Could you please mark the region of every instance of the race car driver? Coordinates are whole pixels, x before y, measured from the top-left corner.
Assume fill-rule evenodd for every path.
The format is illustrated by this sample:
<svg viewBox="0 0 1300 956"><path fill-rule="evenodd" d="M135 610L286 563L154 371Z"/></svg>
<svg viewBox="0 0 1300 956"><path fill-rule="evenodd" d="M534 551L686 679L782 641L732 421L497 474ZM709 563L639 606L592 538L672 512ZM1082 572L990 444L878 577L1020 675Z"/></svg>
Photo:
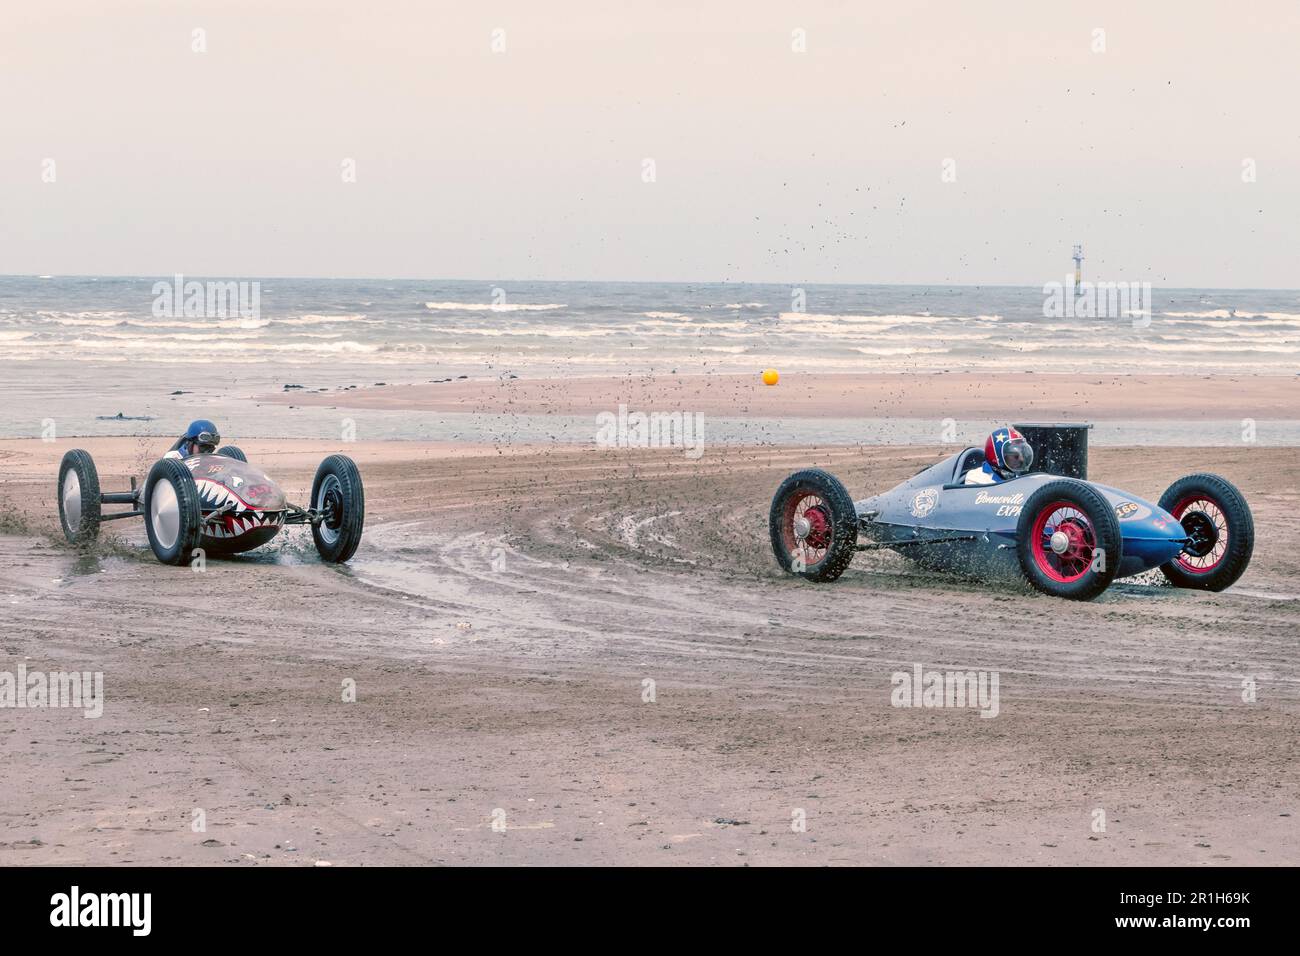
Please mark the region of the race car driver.
<svg viewBox="0 0 1300 956"><path fill-rule="evenodd" d="M213 454L221 441L218 429L212 421L199 419L191 422L186 431L174 444L164 457L183 458L199 454Z"/></svg>
<svg viewBox="0 0 1300 956"><path fill-rule="evenodd" d="M1032 446L1014 427L1008 425L992 431L985 445L985 461L980 468L971 468L964 476L963 484L993 484L1013 478L1027 471L1032 465L1034 458Z"/></svg>

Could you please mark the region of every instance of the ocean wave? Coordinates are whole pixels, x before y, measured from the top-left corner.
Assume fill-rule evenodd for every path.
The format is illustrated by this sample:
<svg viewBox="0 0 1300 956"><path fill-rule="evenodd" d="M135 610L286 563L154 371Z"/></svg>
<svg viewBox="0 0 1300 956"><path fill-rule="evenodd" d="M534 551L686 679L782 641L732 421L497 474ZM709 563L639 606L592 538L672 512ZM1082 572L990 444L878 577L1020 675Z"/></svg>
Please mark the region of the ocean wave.
<svg viewBox="0 0 1300 956"><path fill-rule="evenodd" d="M943 348L917 347L885 348L874 348L859 346L852 350L865 355L883 356L897 356L917 354L947 354L950 350Z"/></svg>
<svg viewBox="0 0 1300 956"><path fill-rule="evenodd" d="M1185 319L1208 319L1233 321L1242 320L1259 319L1272 320L1280 324L1292 324L1300 322L1300 313L1280 312L1254 312L1247 310L1216 309L1208 311L1165 311L1157 314L1164 316ZM1259 324L1261 323L1247 321L1243 324Z"/></svg>
<svg viewBox="0 0 1300 956"><path fill-rule="evenodd" d="M537 304L503 303L499 304L485 303L435 302L425 302L425 307L430 310L453 311L527 312L532 311L548 311L566 308L566 304Z"/></svg>
<svg viewBox="0 0 1300 956"><path fill-rule="evenodd" d="M203 329L238 329L249 330L263 328L270 324L270 320L247 317L217 318L195 321L184 321L175 319L161 318L152 321L138 318L56 318L52 317L48 320L62 326L81 328L99 328L132 327L151 329L176 328ZM120 315L129 315L129 313L116 313Z"/></svg>
<svg viewBox="0 0 1300 956"><path fill-rule="evenodd" d="M1280 329L1296 329L1300 322L1300 316L1295 319L1283 318L1254 318L1244 319L1240 316L1234 319L1173 318L1165 315L1157 314L1152 323L1162 322L1193 327L1189 330L1194 334L1196 329L1228 330L1269 328Z"/></svg>
<svg viewBox="0 0 1300 956"><path fill-rule="evenodd" d="M104 331L88 333L72 340L72 344L91 342L130 343L140 342L151 343L171 341L184 342L203 342L210 341L233 342L256 341L258 334L233 334L229 332L181 332L161 329L145 335L135 331Z"/></svg>
<svg viewBox="0 0 1300 956"><path fill-rule="evenodd" d="M982 331L955 331L941 330L919 331L904 325L895 325L878 328L855 327L847 328L830 323L814 323L794 329L786 329L761 333L764 339L790 340L811 334L824 337L825 342L883 341L1004 341L1013 335L1000 329L986 329Z"/></svg>
<svg viewBox="0 0 1300 956"><path fill-rule="evenodd" d="M1251 344L1234 347L1232 345L1218 344L1153 342L1143 342L1141 348L1164 352L1185 353L1214 353L1218 354L1233 353L1252 354L1265 353L1288 354L1300 354L1300 346Z"/></svg>
<svg viewBox="0 0 1300 956"><path fill-rule="evenodd" d="M722 307L730 310L751 309L761 309L766 307L765 303L755 302L749 303L731 303Z"/></svg>
<svg viewBox="0 0 1300 956"><path fill-rule="evenodd" d="M331 324L368 321L366 314L354 313L355 314L332 315L307 314L295 317L276 317L271 320L275 325L298 326L325 324Z"/></svg>
<svg viewBox="0 0 1300 956"><path fill-rule="evenodd" d="M91 310L71 312L65 311L37 310L35 314L44 318L87 319L98 319L130 316L132 313L125 311L119 311Z"/></svg>
<svg viewBox="0 0 1300 956"><path fill-rule="evenodd" d="M661 311L651 311L641 313L642 316L652 319L666 319L689 320L690 316L682 313Z"/></svg>
<svg viewBox="0 0 1300 956"><path fill-rule="evenodd" d="M578 329L569 327L559 327L531 326L508 328L428 326L421 326L421 331L457 335L466 335L484 337L528 337L535 336L547 338L573 338L577 339L606 337L621 332L618 327Z"/></svg>
<svg viewBox="0 0 1300 956"><path fill-rule="evenodd" d="M65 344L71 347L96 351L115 350L172 352L187 352L197 358L206 353L285 353L304 352L324 354L351 353L368 354L380 351L381 347L349 340L325 343L282 342L276 343L251 341L218 336L197 349L194 342L177 341L172 337L155 337L124 339L80 338Z"/></svg>
<svg viewBox="0 0 1300 956"><path fill-rule="evenodd" d="M781 321L796 324L802 324L808 322L834 322L838 324L862 324L866 325L903 324L923 324L980 321L1001 321L1001 315L946 316L907 314L873 315L851 314L835 314L788 312L778 314Z"/></svg>
<svg viewBox="0 0 1300 956"><path fill-rule="evenodd" d="M634 326L625 326L630 332L647 328L669 330L673 331L657 331L651 334L668 336L696 335L708 330L737 329L752 329L756 333L764 331L761 327L757 327L746 321L714 321L683 323L653 319L636 322Z"/></svg>

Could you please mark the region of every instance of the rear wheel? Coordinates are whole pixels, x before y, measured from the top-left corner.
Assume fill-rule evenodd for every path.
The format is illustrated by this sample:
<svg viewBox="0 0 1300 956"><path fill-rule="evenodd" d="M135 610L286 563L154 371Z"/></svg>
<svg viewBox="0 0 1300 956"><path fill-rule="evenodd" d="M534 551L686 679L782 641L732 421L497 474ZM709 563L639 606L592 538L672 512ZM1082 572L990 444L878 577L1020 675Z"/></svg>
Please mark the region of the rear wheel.
<svg viewBox="0 0 1300 956"><path fill-rule="evenodd" d="M334 455L325 459L318 468L312 487L311 508L323 514L322 521L312 525L312 534L319 554L326 561L337 563L345 562L353 556L360 542L364 523L364 489L359 471L351 458L341 455Z"/></svg>
<svg viewBox="0 0 1300 956"><path fill-rule="evenodd" d="M814 581L829 582L839 577L851 562L858 536L858 517L851 497L838 479L823 470L809 469L792 474L782 484L774 496L769 515L770 538L774 554L782 569Z"/></svg>
<svg viewBox="0 0 1300 956"><path fill-rule="evenodd" d="M1077 480L1063 479L1045 484L1032 494L1022 509L1017 526L1017 551L1021 567L1029 583L1038 590L1051 595L1076 600L1091 600L1104 591L1115 578L1122 556L1122 538L1118 520L1105 498L1088 484Z"/></svg>
<svg viewBox="0 0 1300 956"><path fill-rule="evenodd" d="M150 545L157 559L164 564L184 566L192 562L200 543L202 524L200 498L193 476L183 462L175 459L162 459L154 464L146 479L143 501L144 520Z"/></svg>
<svg viewBox="0 0 1300 956"><path fill-rule="evenodd" d="M216 452L217 455L234 459L246 463L248 460L244 452L238 446L230 445L220 447Z"/></svg>
<svg viewBox="0 0 1300 956"><path fill-rule="evenodd" d="M1179 520L1189 539L1182 552L1172 560L1161 566L1161 571L1173 585L1183 588L1222 591L1231 585L1244 573L1253 552L1254 536L1253 516L1244 498L1235 486L1221 477L1210 474L1193 474L1177 480L1161 497L1158 505Z"/></svg>
<svg viewBox="0 0 1300 956"><path fill-rule="evenodd" d="M80 449L73 449L64 454L60 467L58 482L58 500L61 526L69 542L77 545L88 544L97 539L101 517L101 491L96 467L89 453Z"/></svg>

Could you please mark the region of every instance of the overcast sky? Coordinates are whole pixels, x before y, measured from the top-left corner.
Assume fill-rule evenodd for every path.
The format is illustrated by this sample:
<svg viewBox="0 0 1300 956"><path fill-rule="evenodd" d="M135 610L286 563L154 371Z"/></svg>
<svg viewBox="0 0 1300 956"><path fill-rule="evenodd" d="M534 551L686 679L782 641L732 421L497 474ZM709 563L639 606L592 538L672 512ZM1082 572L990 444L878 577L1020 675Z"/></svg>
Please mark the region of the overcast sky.
<svg viewBox="0 0 1300 956"><path fill-rule="evenodd" d="M445 278L1039 284L1065 276L1073 242L1083 242L1090 277L1171 286L1300 287L1299 4L1292 2L819 2L333 2L329 0L45 0L11 1L0 28L0 274L299 275ZM196 29L204 31L206 52L194 52ZM343 181L347 159L355 161L355 182ZM1248 159L1257 181L1242 182Z"/></svg>

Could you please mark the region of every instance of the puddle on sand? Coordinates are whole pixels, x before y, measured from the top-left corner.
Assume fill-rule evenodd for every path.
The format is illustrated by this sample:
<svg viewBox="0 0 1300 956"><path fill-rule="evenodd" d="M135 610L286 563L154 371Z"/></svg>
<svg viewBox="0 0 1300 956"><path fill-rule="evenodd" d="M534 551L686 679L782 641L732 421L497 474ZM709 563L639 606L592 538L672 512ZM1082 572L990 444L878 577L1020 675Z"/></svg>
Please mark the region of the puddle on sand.
<svg viewBox="0 0 1300 956"><path fill-rule="evenodd" d="M401 595L443 601L462 601L471 597L472 587L463 585L448 576L436 574L426 565L400 559L378 558L352 562L348 565L336 566L335 571L366 586L397 593Z"/></svg>
<svg viewBox="0 0 1300 956"><path fill-rule="evenodd" d="M1285 601L1300 600L1300 594L1259 591L1236 588L1229 588L1226 593L1231 594L1236 594L1268 600Z"/></svg>

